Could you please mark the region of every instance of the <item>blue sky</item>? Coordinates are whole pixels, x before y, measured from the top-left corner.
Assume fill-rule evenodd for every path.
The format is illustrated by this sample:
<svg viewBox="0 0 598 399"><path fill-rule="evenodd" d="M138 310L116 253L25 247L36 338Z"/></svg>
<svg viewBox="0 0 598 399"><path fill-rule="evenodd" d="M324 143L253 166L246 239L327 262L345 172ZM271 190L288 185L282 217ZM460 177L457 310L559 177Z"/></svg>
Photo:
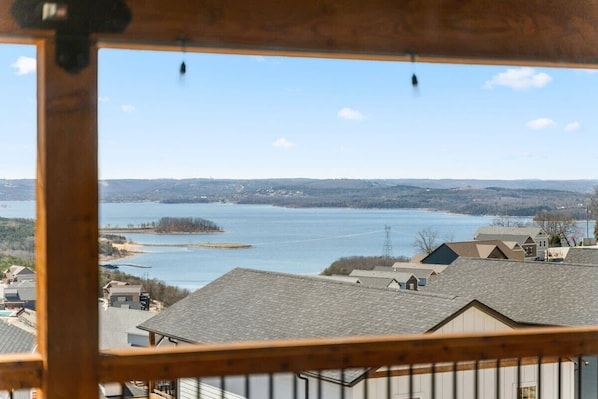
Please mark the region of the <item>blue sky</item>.
<svg viewBox="0 0 598 399"><path fill-rule="evenodd" d="M598 116L596 108L598 74L587 70L501 66L479 66L336 60L112 50L99 51L99 142L100 178L258 178L281 177L344 178L596 179ZM30 178L35 176L35 48L28 46L1 45L0 50L0 153L0 178ZM420 83L417 91L411 87L411 76L415 71ZM181 79L179 65L184 58L188 73Z"/></svg>

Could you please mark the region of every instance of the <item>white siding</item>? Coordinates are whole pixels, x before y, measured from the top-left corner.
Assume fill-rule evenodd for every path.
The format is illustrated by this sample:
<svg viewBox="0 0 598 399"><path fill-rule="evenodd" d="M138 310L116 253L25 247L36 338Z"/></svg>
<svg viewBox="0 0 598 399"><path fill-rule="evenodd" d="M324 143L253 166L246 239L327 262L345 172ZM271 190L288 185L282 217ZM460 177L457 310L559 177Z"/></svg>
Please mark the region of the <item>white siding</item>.
<svg viewBox="0 0 598 399"><path fill-rule="evenodd" d="M200 382L201 389L199 397L197 390L198 383L197 379L180 379L178 385L178 399L212 399L221 398L221 378L202 378ZM293 384L294 374L287 373L285 374L279 374L273 377L273 397L279 399L289 399L293 398ZM245 398L245 377L241 376L233 376L224 378L224 386L222 387L225 399L241 399ZM269 389L270 383L267 375L254 375L250 377L249 392L251 398L266 398L270 397ZM302 396L304 394L303 381L297 380L298 390Z"/></svg>
<svg viewBox="0 0 598 399"><path fill-rule="evenodd" d="M456 399L475 399L475 370L458 371L455 376L450 372L436 373L435 378L435 396L432 395L432 374L414 375L412 379L412 387L411 398L426 399L454 399L454 383L456 379ZM388 386L386 378L377 378L368 380L368 398L410 399L409 382L409 376L392 377L390 397L387 393ZM500 367L499 386L501 399L517 399L517 367L512 367ZM541 398L546 399L558 399L557 384L558 364L543 364L542 369L542 387ZM488 398L492 399L496 398L497 386L496 369L479 369L478 374L478 397L482 399ZM573 362L562 363L562 394L559 398L568 399L574 399ZM521 386L537 386L537 377L538 369L537 365L521 366L521 373L520 382ZM365 399L364 391L365 383L361 382L352 389L353 394L352 399ZM340 397L337 395L328 397L331 399Z"/></svg>
<svg viewBox="0 0 598 399"><path fill-rule="evenodd" d="M441 327L434 333L453 333L476 332L491 332L508 330L512 329L511 327L487 313L475 307L470 307L470 308Z"/></svg>

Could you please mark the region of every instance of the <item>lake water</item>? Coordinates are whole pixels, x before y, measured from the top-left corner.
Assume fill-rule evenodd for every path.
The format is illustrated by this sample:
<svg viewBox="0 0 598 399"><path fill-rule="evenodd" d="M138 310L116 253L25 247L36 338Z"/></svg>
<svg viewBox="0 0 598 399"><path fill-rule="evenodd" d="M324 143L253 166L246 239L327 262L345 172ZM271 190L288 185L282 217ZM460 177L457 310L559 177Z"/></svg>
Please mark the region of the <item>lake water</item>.
<svg viewBox="0 0 598 399"><path fill-rule="evenodd" d="M137 234L124 234L130 241L145 244L206 243L233 242L253 245L248 249L220 249L155 246L145 247L146 253L113 262L117 264L130 263L145 265L147 270L123 265L120 270L135 275L163 280L167 283L194 290L217 278L235 267L243 267L300 274L317 274L338 258L350 256L379 256L383 254L386 239L385 225L390 226L390 240L393 255L413 256L416 251L413 245L417 232L425 228L431 228L438 232L439 241L471 239L478 227L491 224L493 217L460 215L421 210L403 209L385 210L371 209L321 208L298 209L256 205L204 204L112 203L101 203L100 208L100 226L125 226L157 221L162 217L200 217L213 221L224 229L224 233L171 235ZM35 203L31 201L0 202L0 217L35 218Z"/></svg>

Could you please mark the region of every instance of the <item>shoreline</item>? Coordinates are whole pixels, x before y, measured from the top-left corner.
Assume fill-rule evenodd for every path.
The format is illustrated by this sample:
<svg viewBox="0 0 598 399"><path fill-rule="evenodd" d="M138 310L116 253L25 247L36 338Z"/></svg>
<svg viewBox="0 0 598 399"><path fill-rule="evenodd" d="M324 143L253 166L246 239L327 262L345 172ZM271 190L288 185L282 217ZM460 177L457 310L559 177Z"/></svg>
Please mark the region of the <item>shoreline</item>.
<svg viewBox="0 0 598 399"><path fill-rule="evenodd" d="M122 244L114 243L111 245L120 251L126 251L126 255L116 256L100 256L99 261L102 262L106 262L120 260L130 258L143 253L147 253L147 251L143 251L142 245L128 242Z"/></svg>
<svg viewBox="0 0 598 399"><path fill-rule="evenodd" d="M142 249L145 247L170 247L193 248L224 249L246 249L253 248L254 245L242 243L214 243L210 242L206 243L190 243L158 244L144 244L132 242L127 242L122 244L112 243L113 246L120 251L126 251L126 255L120 256L104 256L100 257L99 262L105 262L116 261L130 258L140 254L149 253L149 251Z"/></svg>
<svg viewBox="0 0 598 399"><path fill-rule="evenodd" d="M229 242L231 243L216 243L209 242L205 243L177 243L155 244L142 244L134 243L131 245L138 247L172 247L195 248L205 248L228 249L244 249L254 247L250 244L240 243ZM141 250L140 252L145 252Z"/></svg>
<svg viewBox="0 0 598 399"><path fill-rule="evenodd" d="M113 227L105 228L101 227L99 230L99 234L116 234L127 233L131 234L140 233L160 235L179 235L208 234L223 233L223 230L204 231L194 232L166 232L162 233L160 232L156 232L154 228L134 227Z"/></svg>

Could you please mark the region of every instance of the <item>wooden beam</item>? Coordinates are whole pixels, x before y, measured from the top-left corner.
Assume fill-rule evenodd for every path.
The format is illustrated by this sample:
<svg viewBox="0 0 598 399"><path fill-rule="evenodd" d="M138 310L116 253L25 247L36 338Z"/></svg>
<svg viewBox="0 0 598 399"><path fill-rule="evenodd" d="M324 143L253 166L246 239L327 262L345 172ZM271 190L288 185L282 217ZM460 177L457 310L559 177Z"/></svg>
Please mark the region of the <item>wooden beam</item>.
<svg viewBox="0 0 598 399"><path fill-rule="evenodd" d="M532 357L560 357L598 354L598 327L586 328L559 328L518 330L488 334L424 335L322 339L270 342L254 342L207 345L187 345L163 348L142 348L104 351L101 360L101 382L115 382L144 379L173 379L177 378L251 374L275 372L294 372L329 369L429 364L448 362L475 361Z"/></svg>
<svg viewBox="0 0 598 399"><path fill-rule="evenodd" d="M598 3L581 0L565 1L542 0L531 2L512 0L490 2L483 0L370 0L296 0L292 1L264 0L257 4L241 0L174 1L166 3L159 0L130 0L129 4L133 13L133 21L124 35L101 36L102 46L132 48L160 48L165 45L180 48L176 38L186 37L188 49L197 46L200 51L223 51L237 53L254 53L390 60L410 60L409 53L414 52L418 61L537 64L598 64L598 52L594 44L598 42L598 30L595 23L598 18Z"/></svg>
<svg viewBox="0 0 598 399"><path fill-rule="evenodd" d="M41 387L42 371L42 357L38 354L12 354L10 355L0 355L0 390L7 390L33 388Z"/></svg>
<svg viewBox="0 0 598 399"><path fill-rule="evenodd" d="M594 67L598 65L598 2L583 0L540 0L532 1L510 0L493 1L479 0L323 0L263 0L258 3L241 0L166 1L158 0L127 0L134 18L124 34L98 34L100 47L164 50L181 50L180 38L185 38L187 51L309 56L388 60L410 60L409 53L415 53L418 61L466 63L491 63ZM16 26L10 14L11 1L0 2L0 40L48 35L48 32L24 31Z"/></svg>
<svg viewBox="0 0 598 399"><path fill-rule="evenodd" d="M38 130L36 248L38 349L43 358L44 367L41 393L44 398L98 398L98 305L97 292L99 284L98 267L98 199L97 164L97 49L92 45L92 62L88 68L76 75L68 74L55 65L55 43L48 39L37 44L38 76Z"/></svg>

